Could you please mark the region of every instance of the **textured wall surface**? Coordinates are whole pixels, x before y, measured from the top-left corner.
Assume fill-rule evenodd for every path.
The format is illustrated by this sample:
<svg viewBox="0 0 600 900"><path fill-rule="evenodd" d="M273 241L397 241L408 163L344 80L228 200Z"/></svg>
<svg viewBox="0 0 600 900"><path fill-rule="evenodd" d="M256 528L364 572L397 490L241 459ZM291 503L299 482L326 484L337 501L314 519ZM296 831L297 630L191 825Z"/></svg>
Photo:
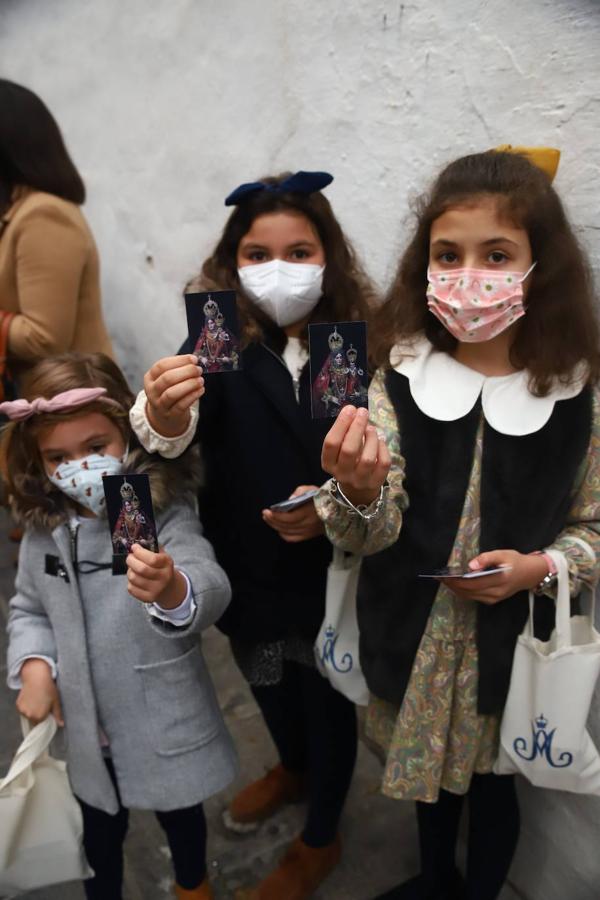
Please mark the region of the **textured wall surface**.
<svg viewBox="0 0 600 900"><path fill-rule="evenodd" d="M598 66L600 8L594 0L419 0L403 3L386 0L126 0L4 0L0 5L0 72L39 91L57 117L90 191L86 211L101 249L105 307L120 359L135 384L149 362L177 348L185 332L181 287L213 245L226 217L223 198L238 183L272 171L319 168L330 169L337 179L326 192L373 275L384 285L404 242L410 203L443 163L459 155L505 142L561 146L564 155L556 182L584 242L597 262L600 153ZM525 790L524 837L514 869L514 882L533 900L596 900L600 895L600 801ZM592 723L600 742L598 703Z"/></svg>
<svg viewBox="0 0 600 900"><path fill-rule="evenodd" d="M589 243L597 227L600 157L597 53L600 35L599 4L582 0L504 0L420 0L411 4L387 0L178 0L102 0L4 0L0 5L0 71L38 91L56 114L89 187L88 213L102 253L105 304L122 360L135 376L153 359L176 348L185 330L180 287L212 247L227 215L222 200L233 186L267 172L301 168L329 168L337 177L327 194L374 276L384 282L403 242L409 199L419 193L439 167L454 156L503 143L549 143L564 148L557 184Z"/></svg>

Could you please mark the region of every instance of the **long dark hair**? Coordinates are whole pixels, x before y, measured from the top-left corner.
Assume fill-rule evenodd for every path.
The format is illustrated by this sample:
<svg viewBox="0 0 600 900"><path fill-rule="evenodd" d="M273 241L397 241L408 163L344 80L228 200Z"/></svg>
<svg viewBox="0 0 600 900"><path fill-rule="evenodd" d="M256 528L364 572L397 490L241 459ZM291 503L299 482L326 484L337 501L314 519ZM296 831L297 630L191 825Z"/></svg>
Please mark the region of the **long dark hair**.
<svg viewBox="0 0 600 900"><path fill-rule="evenodd" d="M310 322L332 322L348 320L369 320L371 304L375 297L375 291L333 212L329 201L319 191L311 194L281 193L264 190L249 195L233 211L211 256L204 261L200 275L189 283L188 289L208 290L231 289L237 291L241 318L242 339L243 345L269 337L277 351L285 346L285 333L255 306L242 292L237 273L237 252L240 241L250 229L254 220L260 215L283 211L289 211L302 214L311 222L323 246L326 261L323 284L323 296L313 311ZM286 172L277 176L261 178L262 182L269 185L277 185L292 173Z"/></svg>
<svg viewBox="0 0 600 900"><path fill-rule="evenodd" d="M450 207L473 202L479 196L497 197L499 213L527 231L536 266L532 273L526 300L526 314L519 322L510 351L511 363L518 369L527 369L531 376L530 388L538 397L548 394L554 379L568 383L580 361L588 365L591 382L600 377L600 336L595 312L592 282L588 264L569 223L560 200L546 175L521 155L512 153L490 151L463 157L449 164L436 179L430 192L421 198L416 209L417 224L412 238L400 261L396 275L377 317L375 358L379 365L388 365L390 349L396 343L423 333L438 350L453 353L457 341L428 310L426 299L431 224Z"/></svg>
<svg viewBox="0 0 600 900"><path fill-rule="evenodd" d="M53 116L38 96L23 86L0 78L0 213L9 206L14 186L25 186L53 194L77 204L82 204L85 199L85 186L65 146L61 132Z"/></svg>

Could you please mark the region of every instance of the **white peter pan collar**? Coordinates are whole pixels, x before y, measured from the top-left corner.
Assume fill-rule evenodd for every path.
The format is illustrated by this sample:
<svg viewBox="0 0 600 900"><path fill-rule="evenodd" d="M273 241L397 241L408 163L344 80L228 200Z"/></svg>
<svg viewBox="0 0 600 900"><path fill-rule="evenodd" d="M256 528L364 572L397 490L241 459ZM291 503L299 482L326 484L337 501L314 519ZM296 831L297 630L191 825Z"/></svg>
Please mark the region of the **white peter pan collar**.
<svg viewBox="0 0 600 900"><path fill-rule="evenodd" d="M460 363L448 354L435 349L427 339L423 338L409 345L396 345L389 354L393 369L408 378L412 398L421 411L430 417L442 421L454 421L466 415L473 407L481 394L483 415L490 426L500 433L513 436L521 436L537 432L547 423L553 411L555 402L577 396L585 385L584 366L579 372L576 380L568 386L559 384L545 397L535 397L528 389L529 373L525 370L502 376L486 376Z"/></svg>

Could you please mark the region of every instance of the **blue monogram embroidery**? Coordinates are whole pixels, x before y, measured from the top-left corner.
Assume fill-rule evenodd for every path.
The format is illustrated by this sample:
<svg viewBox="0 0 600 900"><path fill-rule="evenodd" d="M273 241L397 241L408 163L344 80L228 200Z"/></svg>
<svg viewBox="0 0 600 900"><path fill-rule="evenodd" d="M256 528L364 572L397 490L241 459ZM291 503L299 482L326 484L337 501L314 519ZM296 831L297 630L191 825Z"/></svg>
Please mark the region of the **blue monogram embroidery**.
<svg viewBox="0 0 600 900"><path fill-rule="evenodd" d="M554 768L568 767L573 762L573 754L567 751L561 752L556 762L552 757L552 742L557 729L555 728L548 732L546 728L548 723L543 714L531 722L532 732L532 742L531 751L527 752L527 742L525 738L519 737L514 740L513 747L516 753L523 759L527 761L532 761L538 756L545 757L549 765Z"/></svg>
<svg viewBox="0 0 600 900"><path fill-rule="evenodd" d="M336 650L335 646L339 636L335 631L333 627L329 625L325 631L325 639L322 650L320 655L321 661L324 665L330 664L333 669L339 673L345 674L351 671L353 664L352 654L347 651L337 663L334 655Z"/></svg>

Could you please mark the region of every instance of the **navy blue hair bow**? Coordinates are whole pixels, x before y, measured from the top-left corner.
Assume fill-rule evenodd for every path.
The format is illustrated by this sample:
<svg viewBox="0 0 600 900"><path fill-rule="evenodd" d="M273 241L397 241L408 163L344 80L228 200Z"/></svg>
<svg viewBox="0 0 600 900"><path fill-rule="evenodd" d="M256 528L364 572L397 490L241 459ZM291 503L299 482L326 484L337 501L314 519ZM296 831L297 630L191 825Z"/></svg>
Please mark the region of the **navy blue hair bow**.
<svg viewBox="0 0 600 900"><path fill-rule="evenodd" d="M333 176L325 172L311 172L299 171L277 184L267 184L261 181L242 184L229 194L225 200L225 206L232 206L237 205L248 195L261 191L266 191L274 193L282 193L295 192L307 195L320 190L330 184L333 180Z"/></svg>

